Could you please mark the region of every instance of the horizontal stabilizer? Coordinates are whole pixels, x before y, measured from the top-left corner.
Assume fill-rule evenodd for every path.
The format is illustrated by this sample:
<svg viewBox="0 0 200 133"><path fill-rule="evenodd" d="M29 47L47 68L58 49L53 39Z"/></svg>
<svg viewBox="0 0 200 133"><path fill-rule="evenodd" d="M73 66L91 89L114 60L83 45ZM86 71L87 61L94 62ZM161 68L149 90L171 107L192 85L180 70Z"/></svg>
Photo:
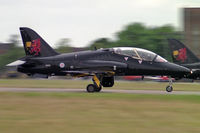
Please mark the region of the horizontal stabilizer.
<svg viewBox="0 0 200 133"><path fill-rule="evenodd" d="M26 61L18 60L15 61L6 65L7 66L16 66L24 64Z"/></svg>

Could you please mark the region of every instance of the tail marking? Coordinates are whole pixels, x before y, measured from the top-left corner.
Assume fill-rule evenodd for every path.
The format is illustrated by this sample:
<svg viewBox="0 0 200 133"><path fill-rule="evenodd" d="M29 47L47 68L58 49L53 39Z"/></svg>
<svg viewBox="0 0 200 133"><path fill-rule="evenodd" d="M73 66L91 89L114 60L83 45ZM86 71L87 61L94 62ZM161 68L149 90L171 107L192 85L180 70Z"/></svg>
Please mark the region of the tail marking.
<svg viewBox="0 0 200 133"><path fill-rule="evenodd" d="M41 47L40 39L34 39L36 40L32 40L32 42L28 41L26 43L26 47L27 51L31 54L29 55L40 55Z"/></svg>
<svg viewBox="0 0 200 133"><path fill-rule="evenodd" d="M173 55L176 60L179 61L184 62L187 58L187 52L186 48L181 48L181 49L173 51Z"/></svg>

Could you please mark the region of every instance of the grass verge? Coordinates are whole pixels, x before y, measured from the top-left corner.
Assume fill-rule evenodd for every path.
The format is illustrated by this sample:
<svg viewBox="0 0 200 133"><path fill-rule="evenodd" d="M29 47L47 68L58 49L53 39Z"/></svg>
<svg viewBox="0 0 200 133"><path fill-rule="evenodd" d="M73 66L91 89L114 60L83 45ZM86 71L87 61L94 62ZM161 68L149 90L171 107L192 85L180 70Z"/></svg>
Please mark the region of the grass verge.
<svg viewBox="0 0 200 133"><path fill-rule="evenodd" d="M61 132L78 133L76 132L87 133L128 133L136 132L143 133L161 133L165 132L178 133L186 133L190 132L195 133L199 133L200 129L199 125L200 123L200 96L186 95L169 95L125 94L102 93L100 94L76 93L22 93L0 92L0 131L4 133L36 133L40 132L57 133Z"/></svg>

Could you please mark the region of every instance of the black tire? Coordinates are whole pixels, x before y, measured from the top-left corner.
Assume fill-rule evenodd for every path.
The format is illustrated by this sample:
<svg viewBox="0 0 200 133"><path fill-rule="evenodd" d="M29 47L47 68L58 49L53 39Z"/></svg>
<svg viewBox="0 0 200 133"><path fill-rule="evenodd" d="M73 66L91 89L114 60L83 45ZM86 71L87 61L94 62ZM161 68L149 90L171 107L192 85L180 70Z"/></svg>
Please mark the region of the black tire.
<svg viewBox="0 0 200 133"><path fill-rule="evenodd" d="M102 88L101 84L100 87L96 87L95 92L100 92Z"/></svg>
<svg viewBox="0 0 200 133"><path fill-rule="evenodd" d="M173 87L171 86L167 86L166 89L167 92L172 92L173 91Z"/></svg>
<svg viewBox="0 0 200 133"><path fill-rule="evenodd" d="M87 92L92 93L96 91L97 86L93 84L89 84L86 89L87 89Z"/></svg>

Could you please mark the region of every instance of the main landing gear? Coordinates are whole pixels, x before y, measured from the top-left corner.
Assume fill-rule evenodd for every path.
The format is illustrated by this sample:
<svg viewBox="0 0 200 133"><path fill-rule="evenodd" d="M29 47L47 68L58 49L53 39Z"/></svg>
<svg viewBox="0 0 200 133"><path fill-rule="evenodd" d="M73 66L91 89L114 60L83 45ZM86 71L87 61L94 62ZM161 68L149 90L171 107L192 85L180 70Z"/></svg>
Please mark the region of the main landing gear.
<svg viewBox="0 0 200 133"><path fill-rule="evenodd" d="M168 92L172 92L173 90L172 84L173 84L172 78L170 76L169 80L169 84L166 88L167 93Z"/></svg>
<svg viewBox="0 0 200 133"><path fill-rule="evenodd" d="M89 84L86 89L88 90L86 91L91 93L92 92L100 92L102 88L102 86L105 87L112 87L114 84L114 77L112 76L107 76L97 75L99 76L95 75L94 75L92 79L94 84Z"/></svg>
<svg viewBox="0 0 200 133"><path fill-rule="evenodd" d="M102 88L100 81L96 75L94 75L92 79L94 83L95 84L89 84L86 89L88 90L86 91L90 93L95 92L100 92Z"/></svg>
<svg viewBox="0 0 200 133"><path fill-rule="evenodd" d="M86 91L90 93L93 92L100 92L102 88L101 86L99 87L94 84L89 84L86 89L88 90Z"/></svg>

